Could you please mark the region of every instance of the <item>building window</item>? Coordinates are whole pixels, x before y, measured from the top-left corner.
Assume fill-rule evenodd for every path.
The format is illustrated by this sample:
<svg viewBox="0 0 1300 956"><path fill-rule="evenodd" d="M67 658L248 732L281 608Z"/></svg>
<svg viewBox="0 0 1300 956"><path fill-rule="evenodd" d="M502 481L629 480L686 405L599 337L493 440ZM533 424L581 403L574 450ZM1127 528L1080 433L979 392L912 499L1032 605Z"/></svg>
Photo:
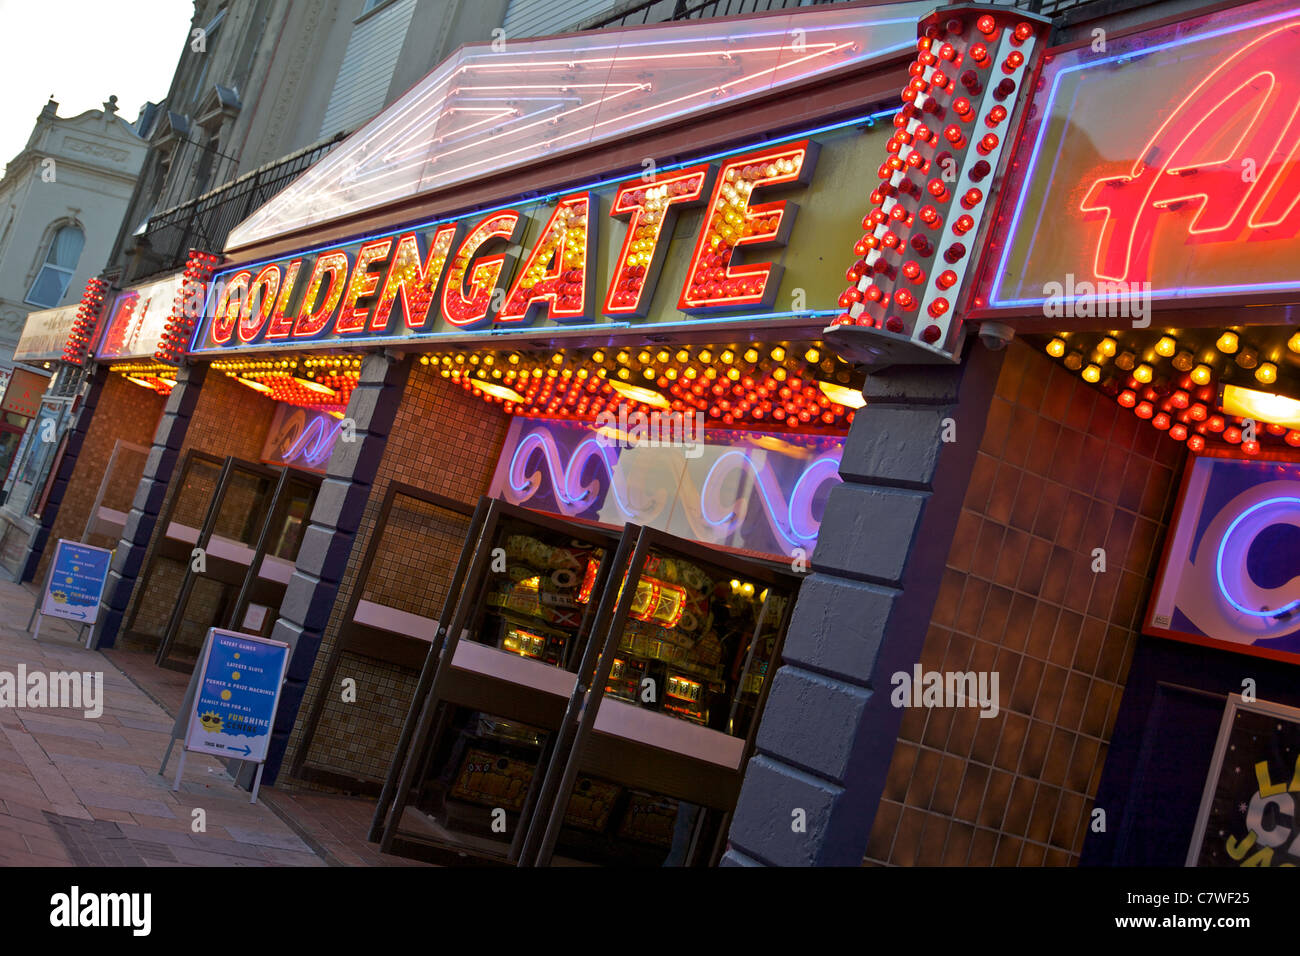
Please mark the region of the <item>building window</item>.
<svg viewBox="0 0 1300 956"><path fill-rule="evenodd" d="M25 300L29 304L44 308L52 308L60 303L79 260L84 244L84 234L80 228L69 225L59 229L52 238L42 265Z"/></svg>

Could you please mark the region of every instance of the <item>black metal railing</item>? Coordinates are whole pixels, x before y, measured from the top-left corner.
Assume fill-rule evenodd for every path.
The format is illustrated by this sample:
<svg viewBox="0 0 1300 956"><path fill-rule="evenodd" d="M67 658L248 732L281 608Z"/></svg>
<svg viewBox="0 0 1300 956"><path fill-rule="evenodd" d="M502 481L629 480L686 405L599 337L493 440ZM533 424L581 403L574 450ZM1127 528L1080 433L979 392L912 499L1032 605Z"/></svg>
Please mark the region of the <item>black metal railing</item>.
<svg viewBox="0 0 1300 956"><path fill-rule="evenodd" d="M630 25L730 16L790 8L823 5L844 0L705 0L701 2L686 0L645 0L645 2L622 4L610 12L583 23L581 29L600 29Z"/></svg>
<svg viewBox="0 0 1300 956"><path fill-rule="evenodd" d="M580 29L589 30L653 23L732 16L774 10L824 5L846 0L641 0L617 5L614 9L582 23ZM999 5L1014 6L1047 16L1059 16L1069 11L1075 11L1069 19L1078 20L1147 5L1156 0L984 0Z"/></svg>
<svg viewBox="0 0 1300 956"><path fill-rule="evenodd" d="M248 173L212 191L150 217L140 242L131 275L125 277L129 283L154 275L184 268L189 248L197 248L212 252L221 252L231 230L260 206L283 189L345 137L343 133L328 140L319 142Z"/></svg>

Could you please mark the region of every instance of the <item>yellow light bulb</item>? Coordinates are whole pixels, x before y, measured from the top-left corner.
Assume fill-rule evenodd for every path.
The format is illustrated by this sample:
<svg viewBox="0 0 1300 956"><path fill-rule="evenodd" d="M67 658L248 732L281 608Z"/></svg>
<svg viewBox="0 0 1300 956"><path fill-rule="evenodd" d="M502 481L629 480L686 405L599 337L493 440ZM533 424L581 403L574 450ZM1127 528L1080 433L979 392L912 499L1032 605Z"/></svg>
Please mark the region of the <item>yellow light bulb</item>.
<svg viewBox="0 0 1300 956"><path fill-rule="evenodd" d="M784 361L786 353L782 347L778 346L771 350L770 356L773 361L779 362Z"/></svg>
<svg viewBox="0 0 1300 956"><path fill-rule="evenodd" d="M806 361L810 363L816 363L819 361L820 355L819 351L815 348L811 348L806 351L805 356Z"/></svg>
<svg viewBox="0 0 1300 956"><path fill-rule="evenodd" d="M1172 337L1164 336L1157 343L1155 347L1156 353L1164 357L1170 357L1174 355L1177 349L1177 343Z"/></svg>
<svg viewBox="0 0 1300 956"><path fill-rule="evenodd" d="M1046 348L1046 353L1053 357L1059 358L1065 354L1065 342L1058 338L1054 338L1048 344Z"/></svg>
<svg viewBox="0 0 1300 956"><path fill-rule="evenodd" d="M1081 374L1083 379L1091 383L1095 383L1099 381L1101 376L1101 369L1096 365L1090 364L1084 368Z"/></svg>
<svg viewBox="0 0 1300 956"><path fill-rule="evenodd" d="M1216 343L1216 347L1222 352L1229 354L1235 353L1239 347L1239 338L1237 334L1226 330L1219 338Z"/></svg>
<svg viewBox="0 0 1300 956"><path fill-rule="evenodd" d="M1103 356L1112 357L1116 354L1117 344L1115 338L1105 337L1099 343L1097 349ZM1064 343L1062 343L1062 351L1064 347Z"/></svg>
<svg viewBox="0 0 1300 956"><path fill-rule="evenodd" d="M1153 375L1152 369L1147 364L1142 364L1133 369L1133 378L1140 383L1146 384L1151 382Z"/></svg>
<svg viewBox="0 0 1300 956"><path fill-rule="evenodd" d="M1207 365L1198 365L1191 371L1191 378L1193 382L1199 385L1203 385L1208 384L1212 376L1212 371Z"/></svg>
<svg viewBox="0 0 1300 956"><path fill-rule="evenodd" d="M1271 384L1275 382L1277 378L1277 367L1271 363L1266 362L1260 364L1255 373L1255 377L1261 384Z"/></svg>

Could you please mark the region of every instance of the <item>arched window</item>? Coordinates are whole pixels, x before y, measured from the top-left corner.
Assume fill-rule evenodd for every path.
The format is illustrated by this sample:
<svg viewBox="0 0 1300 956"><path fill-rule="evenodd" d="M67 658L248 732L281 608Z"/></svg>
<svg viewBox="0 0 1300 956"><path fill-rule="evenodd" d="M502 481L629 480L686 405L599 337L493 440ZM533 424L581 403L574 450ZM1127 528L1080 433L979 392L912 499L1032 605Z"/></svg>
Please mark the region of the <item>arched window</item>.
<svg viewBox="0 0 1300 956"><path fill-rule="evenodd" d="M42 308L52 308L60 303L79 260L84 244L84 234L80 228L67 224L56 231L51 241L42 265L25 300L29 304Z"/></svg>

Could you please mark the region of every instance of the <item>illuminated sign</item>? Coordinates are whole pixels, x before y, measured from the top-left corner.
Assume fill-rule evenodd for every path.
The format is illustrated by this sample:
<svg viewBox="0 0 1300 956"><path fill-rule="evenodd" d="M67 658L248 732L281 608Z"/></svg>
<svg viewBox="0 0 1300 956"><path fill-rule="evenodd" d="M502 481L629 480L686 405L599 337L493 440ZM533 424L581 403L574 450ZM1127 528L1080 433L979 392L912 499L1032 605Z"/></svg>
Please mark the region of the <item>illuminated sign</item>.
<svg viewBox="0 0 1300 956"><path fill-rule="evenodd" d="M1014 309L1045 306L1049 295L1064 290L1067 310L1074 300L1115 290L1138 290L1154 299L1284 292L1300 288L1300 118L1294 105L1300 93L1300 14L1291 3L1253 5L1110 41L1102 52L1087 44L1056 54L1044 68L1042 88L1021 143L989 254L977 306ZM1117 119L1116 103L1124 103L1123 119Z"/></svg>
<svg viewBox="0 0 1300 956"><path fill-rule="evenodd" d="M124 290L116 296L110 309L103 334L95 354L96 360L113 361L126 359L153 358L167 330L177 297L182 288L183 274L178 273L161 279Z"/></svg>
<svg viewBox="0 0 1300 956"><path fill-rule="evenodd" d="M607 29L557 36L465 45L374 119L231 231L227 251L423 194L632 136L695 114L721 115L758 96L886 59L911 46L917 20L934 6L930 1L837 8L803 8L797 11Z"/></svg>
<svg viewBox="0 0 1300 956"><path fill-rule="evenodd" d="M955 306L964 290L975 244L998 182L1003 151L1014 134L1048 23L1017 11L953 6L941 8L922 22L918 50L886 150L876 172L877 180L853 253L857 258L845 273L849 284L838 301L844 311L831 324L842 329L827 334L827 343L871 365L899 361L956 361L964 337Z"/></svg>
<svg viewBox="0 0 1300 956"><path fill-rule="evenodd" d="M1151 633L1295 662L1300 660L1300 463L1198 457L1188 467L1177 515L1169 533L1167 553L1151 599L1146 629Z"/></svg>
<svg viewBox="0 0 1300 956"><path fill-rule="evenodd" d="M282 403L278 403L262 453L262 460L272 465L283 465L324 474L334 446L346 425L345 421L326 412Z"/></svg>
<svg viewBox="0 0 1300 956"><path fill-rule="evenodd" d="M843 439L836 436L823 437L704 432L703 418L672 412L624 412L597 420L596 428L578 423L513 419L489 494L531 508L620 526L633 521L706 543L772 555L809 556L816 543L826 499L838 478Z"/></svg>
<svg viewBox="0 0 1300 956"><path fill-rule="evenodd" d="M820 329L834 302L808 301L817 291L834 288L835 267L818 254L828 240L850 241L856 230L838 189L805 190L818 165L829 166L834 183L847 181L866 150L883 148L884 132L870 115L813 130L794 140L706 157L636 176L603 181L540 200L518 203L225 269L215 276L190 350L199 354L289 347L473 339L483 334L534 337L539 329L560 335L571 331L687 327L702 322L752 326L755 320L784 320L781 325Z"/></svg>
<svg viewBox="0 0 1300 956"><path fill-rule="evenodd" d="M28 315L13 356L13 361L45 361L61 359L71 330L76 320L80 307L79 303L68 306L33 312Z"/></svg>

